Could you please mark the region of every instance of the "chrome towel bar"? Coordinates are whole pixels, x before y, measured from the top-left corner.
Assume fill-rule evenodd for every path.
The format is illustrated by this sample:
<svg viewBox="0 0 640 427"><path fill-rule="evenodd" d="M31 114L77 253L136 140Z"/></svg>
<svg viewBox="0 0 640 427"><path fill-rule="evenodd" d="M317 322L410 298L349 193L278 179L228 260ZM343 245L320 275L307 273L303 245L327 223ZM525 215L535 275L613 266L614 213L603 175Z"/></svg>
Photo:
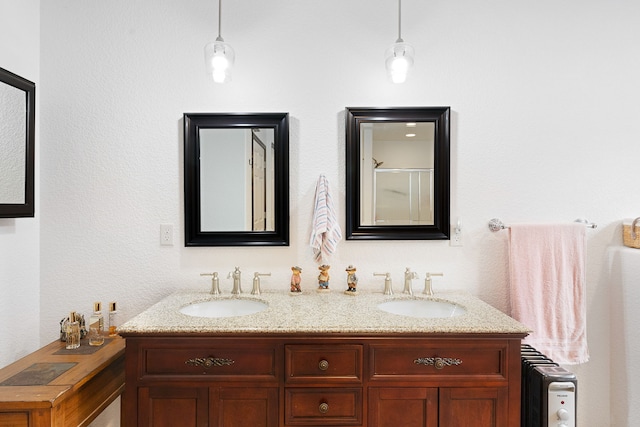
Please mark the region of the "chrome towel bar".
<svg viewBox="0 0 640 427"><path fill-rule="evenodd" d="M492 232L496 232L510 227L504 224L501 220L497 218L493 218L488 222L488 227ZM584 223L586 227L595 229L597 228L597 224L590 222L585 219L576 219L575 222Z"/></svg>

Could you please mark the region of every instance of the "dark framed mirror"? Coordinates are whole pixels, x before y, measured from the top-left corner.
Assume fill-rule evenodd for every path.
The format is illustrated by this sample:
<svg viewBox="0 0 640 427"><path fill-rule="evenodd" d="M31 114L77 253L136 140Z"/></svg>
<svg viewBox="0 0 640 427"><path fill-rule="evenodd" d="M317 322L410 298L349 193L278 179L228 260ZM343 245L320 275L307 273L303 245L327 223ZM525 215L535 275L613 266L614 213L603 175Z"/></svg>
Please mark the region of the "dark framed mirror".
<svg viewBox="0 0 640 427"><path fill-rule="evenodd" d="M34 198L34 161L35 139L35 87L34 83L4 69L0 68L0 214L0 218L34 217L35 213Z"/></svg>
<svg viewBox="0 0 640 427"><path fill-rule="evenodd" d="M289 246L289 128L288 113L184 113L184 124L185 229L185 246Z"/></svg>
<svg viewBox="0 0 640 427"><path fill-rule="evenodd" d="M348 107L346 114L346 240L449 240L450 231L450 107L358 108Z"/></svg>

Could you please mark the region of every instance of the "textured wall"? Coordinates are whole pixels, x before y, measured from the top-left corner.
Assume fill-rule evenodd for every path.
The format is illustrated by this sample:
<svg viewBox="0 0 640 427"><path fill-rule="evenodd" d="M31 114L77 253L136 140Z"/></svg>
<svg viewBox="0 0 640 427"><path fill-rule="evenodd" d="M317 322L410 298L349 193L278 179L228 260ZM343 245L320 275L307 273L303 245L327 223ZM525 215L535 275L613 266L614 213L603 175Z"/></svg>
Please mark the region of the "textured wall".
<svg viewBox="0 0 640 427"><path fill-rule="evenodd" d="M335 282L340 283L344 265L357 265L363 287L382 287L381 281L369 276L374 271L391 271L397 288L407 265L417 272L442 271L446 276L435 281L436 290L464 289L507 311L506 234L488 232L487 221L496 215L506 221L569 221L582 216L600 225L589 233L588 311L592 361L574 369L580 380L580 418L600 427L609 424L609 307L606 247L620 244L620 219L640 213L637 184L632 180L640 150L638 112L640 61L632 41L640 39L640 5L625 0L615 6L596 1L428 1L404 1L403 38L417 49L415 67L407 82L399 87L386 81L383 52L397 38L397 2L390 0L280 0L240 0L223 2L223 36L236 50L236 67L231 85L217 86L204 78L203 46L216 36L217 8L214 1L140 0L42 2L41 98L42 218L41 343L55 338L58 319L70 309L89 311L93 300L118 300L124 317L129 318L178 288L208 288L208 280L198 273L217 270L224 274L239 264L247 284L252 271L272 271L263 286L287 289L291 264L303 266L303 286L312 286L316 272L308 244L314 188L318 174L326 173L338 202L339 218L344 219L344 107L349 106L452 106L452 221L462 220L464 247L449 247L448 242L402 241L341 243L333 261ZM183 112L286 111L291 114L291 246L286 248L183 248L182 116ZM159 223L175 224L175 246L159 247ZM230 290L229 280L223 280L223 290Z"/></svg>
<svg viewBox="0 0 640 427"><path fill-rule="evenodd" d="M38 333L40 321L39 292L40 254L39 248L40 226L39 185L35 186L35 218L0 219L0 324L8 326L0 328L0 368L30 353L39 347ZM36 103L38 103L39 75L39 50L40 39L39 0L18 1L12 0L0 0L0 67L10 71L36 83ZM38 182L39 146L38 130L39 112L37 107L36 112L36 182ZM0 180L6 179L7 171L0 170Z"/></svg>

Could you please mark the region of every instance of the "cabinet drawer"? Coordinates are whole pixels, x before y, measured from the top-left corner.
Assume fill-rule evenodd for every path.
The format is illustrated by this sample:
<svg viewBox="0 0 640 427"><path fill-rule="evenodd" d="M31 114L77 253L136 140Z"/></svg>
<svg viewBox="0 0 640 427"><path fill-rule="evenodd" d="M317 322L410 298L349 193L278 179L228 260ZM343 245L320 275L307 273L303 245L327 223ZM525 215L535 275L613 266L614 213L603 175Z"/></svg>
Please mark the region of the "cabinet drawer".
<svg viewBox="0 0 640 427"><path fill-rule="evenodd" d="M285 394L285 425L320 425L324 426L335 425L361 425L362 419L362 388L287 388Z"/></svg>
<svg viewBox="0 0 640 427"><path fill-rule="evenodd" d="M352 383L360 383L362 379L362 359L363 349L362 345L289 345L285 347L286 373L286 382L291 383L301 383L319 381L337 383L343 382Z"/></svg>
<svg viewBox="0 0 640 427"><path fill-rule="evenodd" d="M244 378L252 380L270 380L277 381L277 362L276 349L271 347L252 347L238 346L230 347L222 346L220 347L198 347L181 349L171 348L146 348L143 353L142 376L188 375L210 380L213 377L221 377L221 379L240 379Z"/></svg>
<svg viewBox="0 0 640 427"><path fill-rule="evenodd" d="M471 341L467 344L451 345L418 345L412 346L372 345L370 355L370 379L375 380L426 380L479 381L507 381L507 350L506 345L498 344L494 345L478 344Z"/></svg>

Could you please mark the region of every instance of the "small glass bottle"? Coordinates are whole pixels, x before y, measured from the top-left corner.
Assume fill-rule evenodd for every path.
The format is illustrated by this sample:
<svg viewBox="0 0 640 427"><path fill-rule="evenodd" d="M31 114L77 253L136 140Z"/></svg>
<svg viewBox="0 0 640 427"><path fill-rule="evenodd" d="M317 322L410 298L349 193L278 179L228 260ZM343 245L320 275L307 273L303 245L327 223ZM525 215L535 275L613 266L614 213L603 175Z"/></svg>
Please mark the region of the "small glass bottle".
<svg viewBox="0 0 640 427"><path fill-rule="evenodd" d="M77 349L80 345L80 325L75 312L71 312L69 316L69 320L66 324L66 349Z"/></svg>
<svg viewBox="0 0 640 427"><path fill-rule="evenodd" d="M94 311L90 318L89 327L89 345L94 346L101 346L104 342L104 319L101 313L101 302L94 302Z"/></svg>
<svg viewBox="0 0 640 427"><path fill-rule="evenodd" d="M117 335L117 311L116 302L110 302L109 305L109 337L113 337Z"/></svg>

